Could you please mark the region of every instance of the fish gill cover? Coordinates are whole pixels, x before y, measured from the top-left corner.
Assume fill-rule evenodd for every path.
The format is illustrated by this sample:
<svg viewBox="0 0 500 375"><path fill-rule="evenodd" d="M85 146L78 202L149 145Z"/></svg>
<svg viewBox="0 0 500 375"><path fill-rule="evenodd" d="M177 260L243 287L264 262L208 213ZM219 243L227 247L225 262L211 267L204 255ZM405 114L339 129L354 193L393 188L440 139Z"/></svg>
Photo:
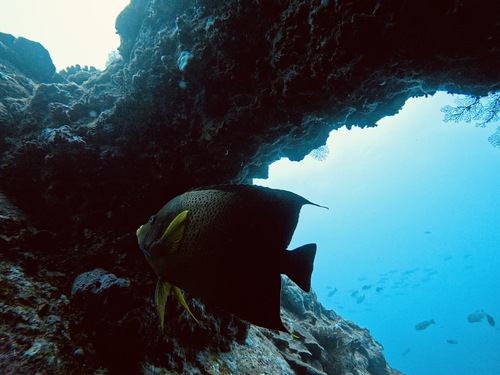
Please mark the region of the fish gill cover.
<svg viewBox="0 0 500 375"><path fill-rule="evenodd" d="M174 303L167 303L166 316L178 317L160 333L151 297L151 274L136 247L135 230L166 201L194 187L223 183L248 183L252 177L266 177L269 163L285 155L295 161L323 145L330 131L343 125L372 126L379 118L397 112L408 97L433 94L438 89L478 96L498 89L499 53L496 2L461 1L451 11L446 1L359 1L351 3L316 1L185 1L181 2L133 0L117 19L121 59L114 59L104 72L78 67L54 74L53 64L37 43L3 34L0 39L0 163L2 280L0 321L2 344L1 371L15 373L31 372L60 373L105 371L150 373L161 367L172 373L208 371L212 368L241 373L255 371L253 365L277 373L346 373L360 371L381 374L397 374L384 360L381 346L365 331L319 305L314 294L306 295L285 280L282 292L282 320L287 327L293 327L299 339L257 328L186 295L194 316L204 317L205 326L198 325ZM82 273L98 286L70 294L72 283Z"/></svg>

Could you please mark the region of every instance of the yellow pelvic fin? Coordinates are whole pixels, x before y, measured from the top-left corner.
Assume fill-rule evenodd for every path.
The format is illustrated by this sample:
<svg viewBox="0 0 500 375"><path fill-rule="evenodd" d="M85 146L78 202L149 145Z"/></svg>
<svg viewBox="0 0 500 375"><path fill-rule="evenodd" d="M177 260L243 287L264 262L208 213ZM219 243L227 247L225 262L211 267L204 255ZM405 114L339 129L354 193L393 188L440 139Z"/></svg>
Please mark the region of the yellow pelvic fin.
<svg viewBox="0 0 500 375"><path fill-rule="evenodd" d="M170 283L159 280L156 287L155 296L155 303L160 319L160 324L162 331L164 327L164 323L165 309L168 297L172 288L172 286Z"/></svg>
<svg viewBox="0 0 500 375"><path fill-rule="evenodd" d="M159 280L156 287L155 296L155 304L159 315L161 328L163 331L164 327L165 309L168 297L171 291L172 290L181 305L198 324L199 322L193 314L189 308L182 294L182 291L177 287L167 282Z"/></svg>
<svg viewBox="0 0 500 375"><path fill-rule="evenodd" d="M199 322L190 310L182 294L182 292L178 287L174 286L173 287L173 291L178 301L185 309L194 320L199 324Z"/></svg>
<svg viewBox="0 0 500 375"><path fill-rule="evenodd" d="M188 209L178 214L174 219L169 225L162 236L158 242L164 246L168 249L170 253L176 252L182 239L186 228L187 222Z"/></svg>

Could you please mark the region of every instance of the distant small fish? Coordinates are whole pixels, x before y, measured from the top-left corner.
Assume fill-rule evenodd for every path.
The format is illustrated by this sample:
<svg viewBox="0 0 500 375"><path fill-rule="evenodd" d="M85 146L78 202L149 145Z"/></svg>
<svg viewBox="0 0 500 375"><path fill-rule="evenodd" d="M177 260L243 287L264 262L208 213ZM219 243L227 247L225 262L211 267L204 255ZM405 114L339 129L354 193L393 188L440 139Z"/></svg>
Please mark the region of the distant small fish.
<svg viewBox="0 0 500 375"><path fill-rule="evenodd" d="M427 328L432 324L436 324L435 323L434 319L429 320L423 321L415 325L415 329L418 330L423 330Z"/></svg>
<svg viewBox="0 0 500 375"><path fill-rule="evenodd" d="M363 290L367 290L373 287L371 286L373 285L363 285L362 288Z"/></svg>
<svg viewBox="0 0 500 375"><path fill-rule="evenodd" d="M404 356L410 353L411 351L410 347L409 349L408 347L407 349L403 351L401 355Z"/></svg>
<svg viewBox="0 0 500 375"><path fill-rule="evenodd" d="M428 235L432 233L431 231L425 231L424 234Z"/></svg>
<svg viewBox="0 0 500 375"><path fill-rule="evenodd" d="M455 345L459 343L458 342L457 340L449 339L445 341L449 344Z"/></svg>
<svg viewBox="0 0 500 375"><path fill-rule="evenodd" d="M327 294L328 299L329 298L331 297L337 292L337 288L336 288L332 290Z"/></svg>
<svg viewBox="0 0 500 375"><path fill-rule="evenodd" d="M358 290L354 290L351 294L351 297L356 297L359 292Z"/></svg>
<svg viewBox="0 0 500 375"><path fill-rule="evenodd" d="M468 322L473 323L477 323L482 321L484 317L486 317L488 324L493 327L495 326L495 322L494 318L490 315L484 312L484 310L479 311L479 310L475 312L470 314L469 314L467 318Z"/></svg>
<svg viewBox="0 0 500 375"><path fill-rule="evenodd" d="M444 261L448 261L452 259L452 256L450 255L446 257L445 256Z"/></svg>
<svg viewBox="0 0 500 375"><path fill-rule="evenodd" d="M488 314L486 314L487 322L488 320L489 325L493 327L495 326L495 322L493 318L493 317Z"/></svg>
<svg viewBox="0 0 500 375"><path fill-rule="evenodd" d="M467 259L467 258L471 257L471 254L469 253L467 253L463 255L463 259Z"/></svg>
<svg viewBox="0 0 500 375"><path fill-rule="evenodd" d="M377 287L376 290L376 292L379 292L383 290L383 287Z"/></svg>
<svg viewBox="0 0 500 375"><path fill-rule="evenodd" d="M359 296L356 300L356 303L359 304L361 304L365 299L365 295L361 295L363 296Z"/></svg>
<svg viewBox="0 0 500 375"><path fill-rule="evenodd" d="M410 269L403 272L403 275L409 275L413 273L414 273L420 269L418 268L414 268L416 269Z"/></svg>
<svg viewBox="0 0 500 375"><path fill-rule="evenodd" d="M484 311L479 311L479 310L475 312L468 315L467 319L469 323L477 323L482 321L485 315Z"/></svg>

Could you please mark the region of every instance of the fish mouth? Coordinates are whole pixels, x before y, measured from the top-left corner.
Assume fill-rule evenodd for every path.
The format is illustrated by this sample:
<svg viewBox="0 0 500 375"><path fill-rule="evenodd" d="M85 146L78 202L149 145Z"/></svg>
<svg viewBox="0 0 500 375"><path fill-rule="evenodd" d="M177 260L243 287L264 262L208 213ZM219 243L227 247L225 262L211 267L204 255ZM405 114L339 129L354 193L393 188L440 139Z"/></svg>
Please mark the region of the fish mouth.
<svg viewBox="0 0 500 375"><path fill-rule="evenodd" d="M144 255L151 256L150 252L147 250L146 246L144 246L139 242L141 242L140 239L141 230L143 229L144 225L141 225L136 231L136 235L138 239L138 242L140 249ZM147 241L142 241L145 242Z"/></svg>
<svg viewBox="0 0 500 375"><path fill-rule="evenodd" d="M136 231L137 241L138 239L138 244L142 252L147 256L151 256L150 250L152 249L160 243L162 237L160 235L158 239L158 233L162 233L165 229L158 226L151 227L153 226L145 224L139 227Z"/></svg>
<svg viewBox="0 0 500 375"><path fill-rule="evenodd" d="M147 256L151 256L150 252L146 248L145 246L139 246L141 251L142 251L143 254Z"/></svg>

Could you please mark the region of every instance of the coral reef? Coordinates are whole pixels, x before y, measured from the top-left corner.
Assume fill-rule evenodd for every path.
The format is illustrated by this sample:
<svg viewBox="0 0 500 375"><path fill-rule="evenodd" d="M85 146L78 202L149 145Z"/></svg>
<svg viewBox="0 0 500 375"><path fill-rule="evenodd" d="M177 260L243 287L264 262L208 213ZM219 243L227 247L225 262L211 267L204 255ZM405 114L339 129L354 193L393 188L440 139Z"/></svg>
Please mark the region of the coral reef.
<svg viewBox="0 0 500 375"><path fill-rule="evenodd" d="M78 65L56 74L48 52L38 43L0 33L0 248L1 252L0 371L4 373L177 373L208 374L265 372L317 374L396 374L386 363L381 348L366 331L322 308L313 295L304 295L285 280L282 297L284 322L298 338L259 329L195 299L188 299L194 314L204 318L199 326L172 301L168 301L166 330L161 334L152 302L154 280L133 238L136 228L170 198L192 187L220 183L248 182L255 177L266 177L269 163L283 156L298 160L315 148L319 157L328 150L321 149L330 131L343 125L373 126L379 118L396 113L408 97L426 95L443 90L480 96L499 89L499 27L495 2L390 0L346 2L330 1L204 1L133 0L117 19L116 26L121 39L120 58L114 58L104 72Z"/></svg>

